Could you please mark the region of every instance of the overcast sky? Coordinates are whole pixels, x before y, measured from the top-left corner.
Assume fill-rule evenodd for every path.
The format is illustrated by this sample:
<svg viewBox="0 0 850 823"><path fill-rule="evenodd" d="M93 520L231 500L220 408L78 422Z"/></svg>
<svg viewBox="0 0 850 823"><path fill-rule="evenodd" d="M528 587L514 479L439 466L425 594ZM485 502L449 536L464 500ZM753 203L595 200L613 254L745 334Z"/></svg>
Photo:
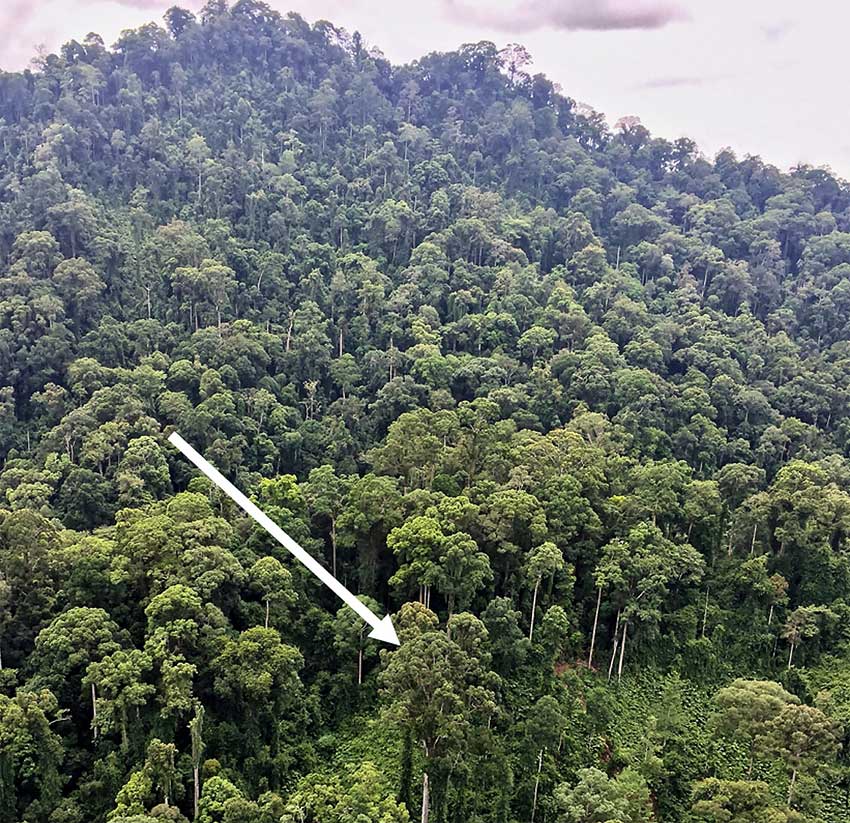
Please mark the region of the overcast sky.
<svg viewBox="0 0 850 823"><path fill-rule="evenodd" d="M691 136L709 156L726 145L742 154L755 153L783 168L801 162L829 166L844 178L850 178L850 112L846 82L850 4L836 0L571 0L269 0L269 4L283 12L295 10L311 21L324 18L351 31L358 29L370 45L378 46L393 62L406 62L433 50L450 50L463 43L487 39L501 46L509 42L522 42L534 57L533 71L541 71L561 85L566 94L606 114L611 124L624 115L637 115L653 133L670 138ZM111 44L122 29L153 20L160 21L171 0L0 0L0 68L15 69L25 66L39 43L53 50L67 40L96 30ZM177 4L197 11L203 1L187 0Z"/></svg>

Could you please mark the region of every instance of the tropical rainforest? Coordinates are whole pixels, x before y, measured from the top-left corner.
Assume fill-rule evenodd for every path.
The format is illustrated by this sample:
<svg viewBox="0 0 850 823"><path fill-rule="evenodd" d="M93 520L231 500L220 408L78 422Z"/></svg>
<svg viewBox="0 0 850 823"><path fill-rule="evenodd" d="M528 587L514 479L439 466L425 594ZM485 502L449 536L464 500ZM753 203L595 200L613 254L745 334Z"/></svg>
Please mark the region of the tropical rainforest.
<svg viewBox="0 0 850 823"><path fill-rule="evenodd" d="M802 165L787 171L726 149L708 160L691 140L654 138L635 116L613 124L538 73L524 47L478 42L398 67L346 30L274 11L257 0L211 0L197 16L179 8L107 45L94 32L0 81L0 823L408 823L839 823L850 816L850 186L827 170ZM167 442L176 430L379 616L393 615L400 646L370 640L368 626Z"/></svg>

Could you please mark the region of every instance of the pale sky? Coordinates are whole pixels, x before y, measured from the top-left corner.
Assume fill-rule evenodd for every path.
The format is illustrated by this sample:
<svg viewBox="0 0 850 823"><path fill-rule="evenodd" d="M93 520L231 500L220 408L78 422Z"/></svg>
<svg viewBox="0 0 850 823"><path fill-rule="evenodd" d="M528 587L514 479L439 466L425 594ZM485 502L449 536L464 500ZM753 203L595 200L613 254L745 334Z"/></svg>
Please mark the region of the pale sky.
<svg viewBox="0 0 850 823"><path fill-rule="evenodd" d="M623 115L637 115L654 134L670 138L690 136L708 156L729 145L741 156L751 152L784 169L799 162L828 166L844 178L850 178L850 108L846 84L850 4L840 0L651 0L315 0L267 0L279 12L296 11L311 22L324 18L351 31L359 30L370 45L378 46L392 62L407 62L429 52L452 50L462 43L488 39L500 46L516 41L526 46L534 58L532 70L542 72L561 85L564 93L604 113L611 124ZM0 0L0 68L11 70L25 66L39 43L54 51L64 41L96 30L111 44L122 29L157 20L175 0ZM197 12L203 1L187 0L177 4Z"/></svg>

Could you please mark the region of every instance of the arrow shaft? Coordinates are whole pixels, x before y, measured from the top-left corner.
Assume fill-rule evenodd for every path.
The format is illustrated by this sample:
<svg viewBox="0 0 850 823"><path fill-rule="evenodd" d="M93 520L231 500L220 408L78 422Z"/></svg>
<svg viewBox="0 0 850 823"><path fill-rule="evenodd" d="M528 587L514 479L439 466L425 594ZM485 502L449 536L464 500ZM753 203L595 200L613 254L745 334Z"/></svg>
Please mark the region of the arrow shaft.
<svg viewBox="0 0 850 823"><path fill-rule="evenodd" d="M330 589L365 621L375 629L381 622L377 616L313 557L227 479L199 453L178 434L174 431L168 439L180 452L286 549L303 565L326 586Z"/></svg>

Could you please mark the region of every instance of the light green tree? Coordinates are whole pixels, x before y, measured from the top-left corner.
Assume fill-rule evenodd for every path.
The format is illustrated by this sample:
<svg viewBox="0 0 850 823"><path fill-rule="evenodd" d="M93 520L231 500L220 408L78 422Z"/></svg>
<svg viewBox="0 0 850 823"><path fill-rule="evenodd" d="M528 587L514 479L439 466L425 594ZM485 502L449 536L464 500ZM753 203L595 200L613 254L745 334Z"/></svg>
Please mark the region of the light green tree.
<svg viewBox="0 0 850 823"><path fill-rule="evenodd" d="M269 629L270 609L273 602L277 606L290 606L294 604L296 597L293 587L292 574L275 558L268 555L257 560L249 570L249 577L252 587L260 596L263 600L265 605L265 615L264 628Z"/></svg>
<svg viewBox="0 0 850 823"><path fill-rule="evenodd" d="M544 577L552 577L564 568L564 559L561 551L552 541L547 541L531 549L526 562L526 575L529 581L533 583L533 594L529 628L529 640L533 640L535 617L540 585Z"/></svg>

